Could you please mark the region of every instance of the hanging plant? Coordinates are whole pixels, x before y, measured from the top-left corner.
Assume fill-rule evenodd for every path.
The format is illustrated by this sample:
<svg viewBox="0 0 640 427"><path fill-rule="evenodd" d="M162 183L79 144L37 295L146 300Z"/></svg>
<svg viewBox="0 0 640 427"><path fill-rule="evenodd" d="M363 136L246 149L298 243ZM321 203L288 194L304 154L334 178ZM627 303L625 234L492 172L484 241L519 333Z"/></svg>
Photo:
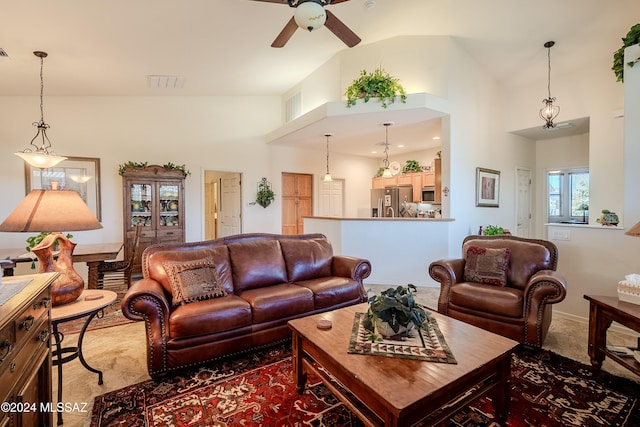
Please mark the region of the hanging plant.
<svg viewBox="0 0 640 427"><path fill-rule="evenodd" d="M258 191L256 197L256 203L264 208L268 207L275 198L275 195L271 188L271 183L267 181L267 180L264 176L258 184Z"/></svg>
<svg viewBox="0 0 640 427"><path fill-rule="evenodd" d="M612 69L616 75L617 81L624 82L623 69L624 71L624 50L628 47L640 43L640 23L631 27L630 31L627 33L626 37L622 38L623 43L622 47L615 52L613 56L613 64ZM627 63L632 68L637 62L640 62L640 56L634 60Z"/></svg>
<svg viewBox="0 0 640 427"><path fill-rule="evenodd" d="M404 88L400 84L398 79L391 76L381 68L376 68L373 72L369 73L365 70L361 71L360 77L354 80L351 85L347 87L345 94L347 97L347 107L355 106L358 99L363 99L366 104L372 97L378 98L383 108L387 108L388 104L396 101L396 95L400 97L401 102L406 103L406 93Z"/></svg>

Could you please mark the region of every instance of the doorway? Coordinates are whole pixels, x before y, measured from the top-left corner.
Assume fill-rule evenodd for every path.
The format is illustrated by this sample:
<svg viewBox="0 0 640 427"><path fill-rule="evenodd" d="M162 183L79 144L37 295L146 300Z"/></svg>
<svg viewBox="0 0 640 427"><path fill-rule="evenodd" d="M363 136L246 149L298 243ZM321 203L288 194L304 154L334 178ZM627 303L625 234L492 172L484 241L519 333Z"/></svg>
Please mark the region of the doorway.
<svg viewBox="0 0 640 427"><path fill-rule="evenodd" d="M212 171L206 170L204 178L204 220L205 240L209 240L242 233L242 224L241 173L220 171Z"/></svg>
<svg viewBox="0 0 640 427"><path fill-rule="evenodd" d="M516 185L517 192L516 199L516 223L517 225L516 236L527 238L531 236L531 223L532 219L531 210L531 170L524 168L516 168L516 176L517 180Z"/></svg>

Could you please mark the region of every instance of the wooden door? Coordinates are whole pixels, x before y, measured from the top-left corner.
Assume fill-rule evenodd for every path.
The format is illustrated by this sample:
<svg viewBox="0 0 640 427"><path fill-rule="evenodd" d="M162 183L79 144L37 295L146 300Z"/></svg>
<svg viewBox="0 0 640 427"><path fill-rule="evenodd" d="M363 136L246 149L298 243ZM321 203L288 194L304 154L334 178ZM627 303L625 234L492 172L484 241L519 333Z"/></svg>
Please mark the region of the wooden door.
<svg viewBox="0 0 640 427"><path fill-rule="evenodd" d="M282 234L288 235L303 234L303 217L312 215L313 210L312 199L312 175L306 174L282 173Z"/></svg>
<svg viewBox="0 0 640 427"><path fill-rule="evenodd" d="M230 173L222 176L220 182L220 191L221 195L220 208L220 229L217 237L224 237L241 233L241 178L239 173Z"/></svg>

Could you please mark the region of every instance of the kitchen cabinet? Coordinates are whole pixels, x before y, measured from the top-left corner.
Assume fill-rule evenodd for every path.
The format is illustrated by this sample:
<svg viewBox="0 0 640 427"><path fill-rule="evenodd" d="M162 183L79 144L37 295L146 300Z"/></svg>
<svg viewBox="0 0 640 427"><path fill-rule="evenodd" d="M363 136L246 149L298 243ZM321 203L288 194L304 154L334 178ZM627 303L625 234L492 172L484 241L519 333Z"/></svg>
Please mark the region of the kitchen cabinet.
<svg viewBox="0 0 640 427"><path fill-rule="evenodd" d="M51 306L50 285L58 276L58 272L30 275L5 277L4 282L28 282L24 288L0 306L0 400L4 405L8 405L7 410L0 411L0 426L53 426L52 408L47 409L46 405L56 404L52 400L52 363L50 345L51 316L50 311Z"/></svg>
<svg viewBox="0 0 640 427"><path fill-rule="evenodd" d="M124 258L129 259L132 255L136 226L142 224L137 254L135 254L133 270L134 274L141 272L141 255L145 248L155 243L183 243L185 239L184 222L184 182L186 175L181 169L168 169L158 165L152 165L143 167L126 167L122 173L123 181L123 224Z"/></svg>
<svg viewBox="0 0 640 427"><path fill-rule="evenodd" d="M422 201L422 187L435 187L435 193L436 203L441 203L441 159L434 159L434 171L430 172L418 172L399 174L389 178L377 177L372 178L371 189L377 189L400 186L413 186L413 191L412 197L414 203L418 203Z"/></svg>

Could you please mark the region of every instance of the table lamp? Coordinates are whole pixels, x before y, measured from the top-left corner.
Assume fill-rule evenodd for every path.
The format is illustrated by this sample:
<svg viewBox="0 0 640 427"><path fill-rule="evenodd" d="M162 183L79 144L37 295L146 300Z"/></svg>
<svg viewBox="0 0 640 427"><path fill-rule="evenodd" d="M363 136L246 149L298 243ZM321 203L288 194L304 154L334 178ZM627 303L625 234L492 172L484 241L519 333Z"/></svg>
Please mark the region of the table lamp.
<svg viewBox="0 0 640 427"><path fill-rule="evenodd" d="M84 279L73 269L72 254L76 245L59 232L64 231L78 231L98 229L103 227L76 191L68 190L32 190L0 225L0 232L53 232L39 244L32 249L39 261L38 273L55 271L61 273L51 286L52 306L65 304L76 300L84 290ZM54 261L53 246L57 240L60 246L60 252Z"/></svg>
<svg viewBox="0 0 640 427"><path fill-rule="evenodd" d="M640 222L638 222L627 231L626 230L625 235L628 235L636 237L640 237Z"/></svg>

